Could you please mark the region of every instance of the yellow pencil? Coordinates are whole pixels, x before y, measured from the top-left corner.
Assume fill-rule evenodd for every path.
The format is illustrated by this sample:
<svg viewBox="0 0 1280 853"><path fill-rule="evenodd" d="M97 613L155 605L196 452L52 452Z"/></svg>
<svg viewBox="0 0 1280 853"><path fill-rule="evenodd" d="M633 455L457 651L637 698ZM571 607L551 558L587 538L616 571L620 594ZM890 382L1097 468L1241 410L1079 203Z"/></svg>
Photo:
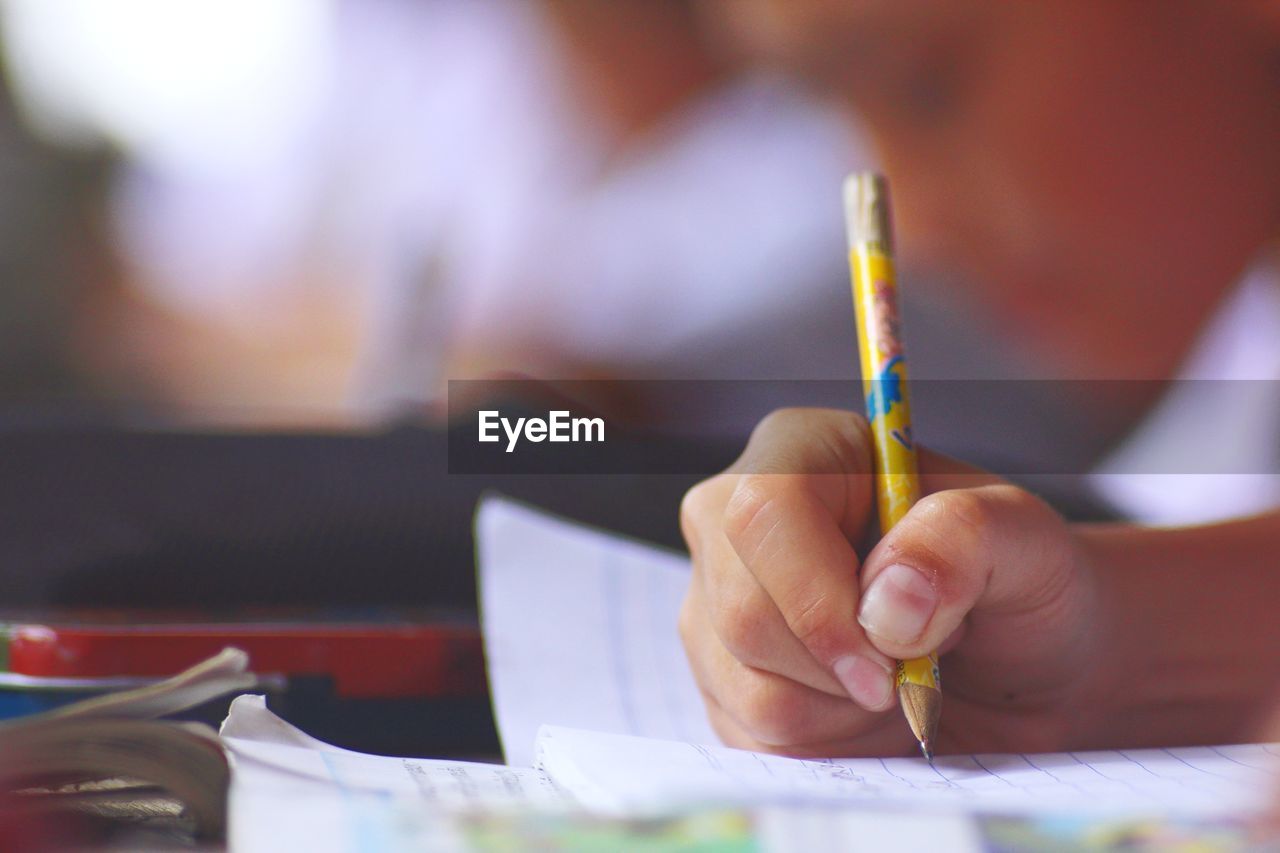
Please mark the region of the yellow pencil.
<svg viewBox="0 0 1280 853"><path fill-rule="evenodd" d="M851 269L864 392L874 441L876 494L882 536L903 517L919 497L916 451L911 426L905 355L901 341L888 188L883 175L855 173L846 180L844 192ZM941 707L941 683L936 654L896 663L896 684L903 711L925 757L931 761Z"/></svg>

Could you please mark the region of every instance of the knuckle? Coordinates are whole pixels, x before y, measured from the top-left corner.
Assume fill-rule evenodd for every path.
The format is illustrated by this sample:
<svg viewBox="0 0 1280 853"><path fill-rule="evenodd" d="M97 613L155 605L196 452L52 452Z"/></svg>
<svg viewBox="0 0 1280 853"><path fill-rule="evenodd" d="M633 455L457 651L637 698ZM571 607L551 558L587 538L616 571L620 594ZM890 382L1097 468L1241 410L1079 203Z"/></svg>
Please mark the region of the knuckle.
<svg viewBox="0 0 1280 853"><path fill-rule="evenodd" d="M695 622L698 617L698 613L694 605L692 596L687 592L679 610L677 621L677 630L687 654L692 654L695 634Z"/></svg>
<svg viewBox="0 0 1280 853"><path fill-rule="evenodd" d="M762 538L760 527L765 526L765 531L775 523L776 509L783 485L777 478L764 475L742 475L724 509L723 520L725 533L731 543L740 554Z"/></svg>
<svg viewBox="0 0 1280 853"><path fill-rule="evenodd" d="M1027 612L1035 613L1042 628L1049 630L1072 623L1080 610L1078 594L1080 589L1075 576L1066 563L1051 560L1039 573L1034 584L1029 585L1030 591L1023 609Z"/></svg>
<svg viewBox="0 0 1280 853"><path fill-rule="evenodd" d="M914 567L931 577L944 599L971 596L983 567L973 564L973 558L986 553L985 513L989 511L985 503L972 501L972 496L958 490L939 492L921 498L906 518L891 531L884 543L886 550L885 564L898 561Z"/></svg>
<svg viewBox="0 0 1280 853"><path fill-rule="evenodd" d="M770 452L750 454L758 472L833 474L863 473L870 470L871 446L870 428L865 418L856 412L832 409L806 408L788 408L773 411L760 421L752 432L748 447L769 448Z"/></svg>
<svg viewBox="0 0 1280 853"><path fill-rule="evenodd" d="M1018 512L1038 515L1052 511L1038 496L1023 488L1010 484L999 484L984 487L981 491L987 493L997 502L1007 506L1013 510Z"/></svg>
<svg viewBox="0 0 1280 853"><path fill-rule="evenodd" d="M1025 489L1010 485L993 487L1011 507L1015 512L1037 524L1050 525L1057 527L1064 525L1062 516L1046 502L1037 495Z"/></svg>
<svg viewBox="0 0 1280 853"><path fill-rule="evenodd" d="M681 502L680 513L682 519L687 518L692 522L697 521L707 515L712 508L715 496L715 486L718 478L709 478L699 482L687 490Z"/></svg>
<svg viewBox="0 0 1280 853"><path fill-rule="evenodd" d="M834 412L824 422L825 428L815 430L813 434L816 440L820 442L830 459L831 471L825 472L849 475L870 473L872 469L871 434L869 424L861 414L850 412Z"/></svg>
<svg viewBox="0 0 1280 853"><path fill-rule="evenodd" d="M930 525L945 540L954 538L955 533L962 532L974 535L983 540L999 519L999 508L989 497L978 490L956 489L936 493L923 499L920 517Z"/></svg>
<svg viewBox="0 0 1280 853"><path fill-rule="evenodd" d="M985 585L998 578L998 592L991 602L1006 611L1033 612L1052 620L1059 611L1071 612L1075 582L1074 564L1069 536L1057 513L1037 496L1012 484L938 492L921 500L911 519L910 537L894 543L893 550L907 557L908 561L932 571L946 599L976 600Z"/></svg>
<svg viewBox="0 0 1280 853"><path fill-rule="evenodd" d="M758 422L751 435L751 440L766 439L778 433L785 433L794 425L804 422L810 410L792 407L776 409L768 413Z"/></svg>
<svg viewBox="0 0 1280 853"><path fill-rule="evenodd" d="M957 489L938 492L920 499L918 518L928 523L944 541L955 537L957 533L967 534L982 543L988 542L992 535L1014 523L1029 521L1040 522L1056 517L1052 510L1037 497L1026 490L1010 484L1003 484L971 489Z"/></svg>
<svg viewBox="0 0 1280 853"><path fill-rule="evenodd" d="M739 719L749 735L762 744L783 745L797 741L800 704L793 688L777 679L754 674L746 682L739 697Z"/></svg>
<svg viewBox="0 0 1280 853"><path fill-rule="evenodd" d="M789 605L785 611L788 626L791 631L820 663L827 664L838 655L841 650L850 647L854 641L846 637L855 620L851 612L846 619L837 618L831 597L827 592L810 590L806 584L790 596ZM847 630L840 630L842 622Z"/></svg>
<svg viewBox="0 0 1280 853"><path fill-rule="evenodd" d="M1083 582L1076 546L1065 526L1060 523L1060 519L1048 505L1038 502L1044 514L1059 523L1043 528L1047 534L1037 538L1037 544L1027 557L1022 570L1031 575L1020 585L1025 599L1025 609L1038 612L1048 625L1070 620L1080 605L1080 596L1087 592L1087 584Z"/></svg>
<svg viewBox="0 0 1280 853"><path fill-rule="evenodd" d="M721 642L733 657L745 664L757 666L767 662L770 651L768 624L773 618L773 605L761 590L747 595L730 598L724 601L715 609L714 628Z"/></svg>
<svg viewBox="0 0 1280 853"><path fill-rule="evenodd" d="M699 529L715 516L713 507L716 496L714 480L709 479L696 484L685 493L681 501L679 512L680 529L688 547L693 551L699 538Z"/></svg>
<svg viewBox="0 0 1280 853"><path fill-rule="evenodd" d="M752 435L767 436L777 432L789 430L796 427L802 427L806 430L822 429L834 432L843 431L851 435L868 435L867 420L859 413L842 409L805 407L787 407L770 411L757 425Z"/></svg>

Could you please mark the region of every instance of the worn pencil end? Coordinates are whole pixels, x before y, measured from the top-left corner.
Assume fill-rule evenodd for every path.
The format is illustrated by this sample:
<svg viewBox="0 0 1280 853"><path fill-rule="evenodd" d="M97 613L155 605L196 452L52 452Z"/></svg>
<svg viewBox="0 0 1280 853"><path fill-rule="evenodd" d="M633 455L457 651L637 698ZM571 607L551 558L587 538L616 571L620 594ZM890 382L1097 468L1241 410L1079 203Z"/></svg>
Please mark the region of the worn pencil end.
<svg viewBox="0 0 1280 853"><path fill-rule="evenodd" d="M888 187L884 176L873 173L856 173L847 177L844 186L844 198L848 241L851 249L859 245L874 245L886 254L892 254L893 242Z"/></svg>
<svg viewBox="0 0 1280 853"><path fill-rule="evenodd" d="M931 765L934 761L934 757L930 742L930 741L926 739L920 741L920 747L922 755Z"/></svg>

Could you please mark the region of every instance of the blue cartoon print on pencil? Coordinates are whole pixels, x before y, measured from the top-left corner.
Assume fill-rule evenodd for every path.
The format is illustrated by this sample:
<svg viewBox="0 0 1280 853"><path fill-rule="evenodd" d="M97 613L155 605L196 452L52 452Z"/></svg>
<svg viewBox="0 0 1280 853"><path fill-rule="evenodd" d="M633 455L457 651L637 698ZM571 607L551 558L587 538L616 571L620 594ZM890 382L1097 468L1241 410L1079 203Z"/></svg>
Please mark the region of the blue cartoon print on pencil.
<svg viewBox="0 0 1280 853"><path fill-rule="evenodd" d="M887 416L894 404L903 402L903 390L902 373L905 369L905 363L901 355L895 355L884 366L878 376L872 380L871 389L866 401L868 421L873 421L878 417ZM908 434L906 445L910 447Z"/></svg>

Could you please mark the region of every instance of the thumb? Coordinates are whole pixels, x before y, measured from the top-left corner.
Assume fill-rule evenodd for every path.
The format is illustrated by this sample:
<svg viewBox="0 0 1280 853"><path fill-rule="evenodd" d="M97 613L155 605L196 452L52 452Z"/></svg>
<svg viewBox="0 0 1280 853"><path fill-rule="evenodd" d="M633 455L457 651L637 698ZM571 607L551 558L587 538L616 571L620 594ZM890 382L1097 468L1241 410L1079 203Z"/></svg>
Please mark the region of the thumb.
<svg viewBox="0 0 1280 853"><path fill-rule="evenodd" d="M894 658L916 658L935 650L968 619L964 650L1006 663L1047 660L1079 643L1088 600L1078 553L1069 528L1049 506L1021 488L988 479L984 486L940 490L923 498L875 547L864 564L859 619L873 645Z"/></svg>

